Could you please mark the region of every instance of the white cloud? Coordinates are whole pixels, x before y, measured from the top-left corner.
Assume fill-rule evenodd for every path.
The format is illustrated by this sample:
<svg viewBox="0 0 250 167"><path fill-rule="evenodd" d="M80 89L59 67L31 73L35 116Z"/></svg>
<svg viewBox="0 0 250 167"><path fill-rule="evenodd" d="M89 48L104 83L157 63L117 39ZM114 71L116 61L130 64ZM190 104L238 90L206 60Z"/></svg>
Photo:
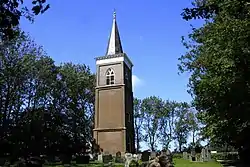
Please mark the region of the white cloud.
<svg viewBox="0 0 250 167"><path fill-rule="evenodd" d="M134 90L136 88L134 87L140 86L142 84L142 80L137 77L136 75L132 75L132 85Z"/></svg>

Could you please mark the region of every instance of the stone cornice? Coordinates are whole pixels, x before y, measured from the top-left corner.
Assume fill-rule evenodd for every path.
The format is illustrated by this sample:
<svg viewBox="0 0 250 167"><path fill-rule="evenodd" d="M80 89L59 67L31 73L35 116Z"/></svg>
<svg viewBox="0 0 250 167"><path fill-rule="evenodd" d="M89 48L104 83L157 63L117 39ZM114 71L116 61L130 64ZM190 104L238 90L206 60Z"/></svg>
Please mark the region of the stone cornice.
<svg viewBox="0 0 250 167"><path fill-rule="evenodd" d="M94 59L99 60L107 59L119 57L123 57L125 53L121 53L117 54L109 55L97 57Z"/></svg>
<svg viewBox="0 0 250 167"><path fill-rule="evenodd" d="M112 85L107 85L101 86L97 86L96 89L103 89L101 90L106 89L111 89L120 88L125 86L125 84L116 84Z"/></svg>
<svg viewBox="0 0 250 167"><path fill-rule="evenodd" d="M108 131L115 131L126 130L126 127L118 127L114 128L96 128L92 130L95 131L99 131L99 132L103 131L107 132Z"/></svg>
<svg viewBox="0 0 250 167"><path fill-rule="evenodd" d="M133 64L129 58L126 53L119 53L117 54L109 55L97 57L95 59L96 61L99 60L109 59L114 58L121 57L125 57L125 60L126 58L131 65L132 67L133 65Z"/></svg>

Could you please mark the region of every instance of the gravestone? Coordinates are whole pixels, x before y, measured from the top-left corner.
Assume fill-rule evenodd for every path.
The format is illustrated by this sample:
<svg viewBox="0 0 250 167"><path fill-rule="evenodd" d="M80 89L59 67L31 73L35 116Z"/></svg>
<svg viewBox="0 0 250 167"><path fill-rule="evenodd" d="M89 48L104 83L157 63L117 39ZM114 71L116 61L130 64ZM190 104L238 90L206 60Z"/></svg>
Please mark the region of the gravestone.
<svg viewBox="0 0 250 167"><path fill-rule="evenodd" d="M208 149L209 148L203 148L201 154L201 158L203 162L206 162L211 160L211 154Z"/></svg>
<svg viewBox="0 0 250 167"><path fill-rule="evenodd" d="M119 150L116 154L115 158L115 162L118 163L122 163L123 162L122 159L121 152Z"/></svg>
<svg viewBox="0 0 250 167"><path fill-rule="evenodd" d="M111 154L107 154L106 152L106 154L102 156L103 162L103 163L107 164L106 163L112 162L113 157L112 156Z"/></svg>
<svg viewBox="0 0 250 167"><path fill-rule="evenodd" d="M125 167L129 167L130 162L132 161L133 157L131 153L126 153L125 156Z"/></svg>
<svg viewBox="0 0 250 167"><path fill-rule="evenodd" d="M191 151L191 159L192 161L196 161L196 157L195 156L196 154L195 151L194 147Z"/></svg>
<svg viewBox="0 0 250 167"><path fill-rule="evenodd" d="M103 161L103 156L104 155L100 154L98 156L98 161L102 163Z"/></svg>
<svg viewBox="0 0 250 167"><path fill-rule="evenodd" d="M202 162L201 157L199 154L196 154L195 157L195 161L200 162Z"/></svg>
<svg viewBox="0 0 250 167"><path fill-rule="evenodd" d="M205 148L205 158L206 156L205 160L208 161L212 160L211 159L211 153L210 153L208 148Z"/></svg>
<svg viewBox="0 0 250 167"><path fill-rule="evenodd" d="M152 159L156 158L156 152L151 152L150 155L150 159Z"/></svg>
<svg viewBox="0 0 250 167"><path fill-rule="evenodd" d="M149 161L150 153L151 152L145 151L141 153L143 154L142 155L141 158L142 162L148 162Z"/></svg>
<svg viewBox="0 0 250 167"><path fill-rule="evenodd" d="M142 154L141 153L136 155L138 155L138 160L141 160Z"/></svg>
<svg viewBox="0 0 250 167"><path fill-rule="evenodd" d="M206 157L205 153L205 149L203 148L202 148L201 153L201 158L202 162L205 162L205 155Z"/></svg>
<svg viewBox="0 0 250 167"><path fill-rule="evenodd" d="M139 159L137 154L133 154L132 157L133 160L138 161Z"/></svg>
<svg viewBox="0 0 250 167"><path fill-rule="evenodd" d="M208 149L207 154L207 160L210 161L211 161L211 153Z"/></svg>
<svg viewBox="0 0 250 167"><path fill-rule="evenodd" d="M188 158L188 153L187 152L183 152L183 159L187 160Z"/></svg>

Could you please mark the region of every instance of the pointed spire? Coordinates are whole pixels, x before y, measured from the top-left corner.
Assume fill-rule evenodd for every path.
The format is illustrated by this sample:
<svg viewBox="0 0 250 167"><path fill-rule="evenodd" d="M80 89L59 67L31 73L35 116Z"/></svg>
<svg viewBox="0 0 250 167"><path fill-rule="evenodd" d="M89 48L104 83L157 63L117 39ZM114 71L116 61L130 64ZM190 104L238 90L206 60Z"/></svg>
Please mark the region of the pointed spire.
<svg viewBox="0 0 250 167"><path fill-rule="evenodd" d="M120 53L123 53L122 46L121 47L121 42L120 38L117 24L116 19L116 12L114 9L113 16L113 20L111 33L109 39L106 55L112 55Z"/></svg>

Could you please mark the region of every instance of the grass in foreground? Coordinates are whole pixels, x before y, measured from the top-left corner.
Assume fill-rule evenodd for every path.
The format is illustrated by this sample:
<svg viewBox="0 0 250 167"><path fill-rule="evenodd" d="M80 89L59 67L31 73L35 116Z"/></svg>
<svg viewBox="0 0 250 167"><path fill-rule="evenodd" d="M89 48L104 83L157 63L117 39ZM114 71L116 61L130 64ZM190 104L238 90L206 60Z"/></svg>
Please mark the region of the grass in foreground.
<svg viewBox="0 0 250 167"><path fill-rule="evenodd" d="M187 160L181 159L174 159L174 166L177 167L221 167L223 166L219 163L215 162L191 162Z"/></svg>

